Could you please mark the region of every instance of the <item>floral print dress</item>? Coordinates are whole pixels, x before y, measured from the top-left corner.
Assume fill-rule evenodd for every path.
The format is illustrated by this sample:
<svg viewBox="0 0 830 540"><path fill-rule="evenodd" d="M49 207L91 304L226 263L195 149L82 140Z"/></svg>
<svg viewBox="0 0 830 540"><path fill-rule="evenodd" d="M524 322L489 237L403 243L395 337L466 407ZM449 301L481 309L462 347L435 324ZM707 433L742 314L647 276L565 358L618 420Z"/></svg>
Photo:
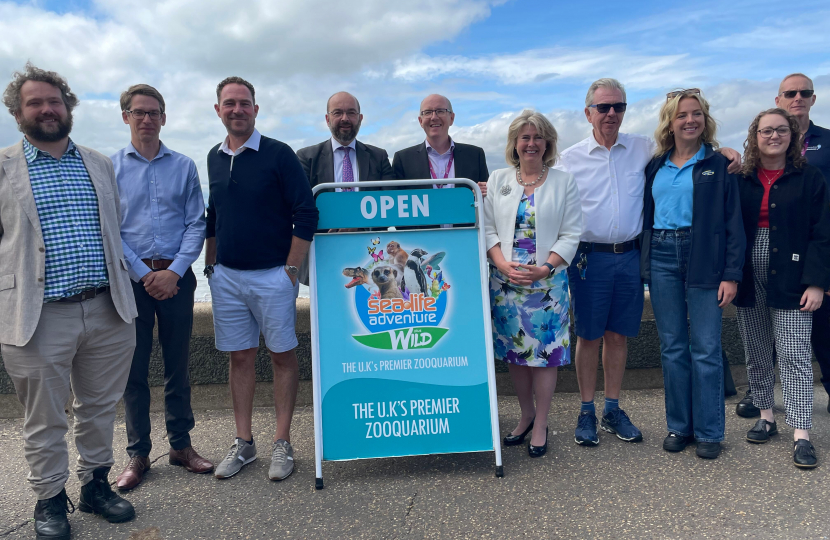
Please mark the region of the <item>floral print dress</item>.
<svg viewBox="0 0 830 540"><path fill-rule="evenodd" d="M567 272L558 271L551 277L537 281L526 287L513 284L496 268L491 265L490 294L495 358L512 364L536 367L554 367L570 364L569 323L569 301ZM537 264L534 195L523 195L517 211L512 260L523 264L532 265Z"/></svg>

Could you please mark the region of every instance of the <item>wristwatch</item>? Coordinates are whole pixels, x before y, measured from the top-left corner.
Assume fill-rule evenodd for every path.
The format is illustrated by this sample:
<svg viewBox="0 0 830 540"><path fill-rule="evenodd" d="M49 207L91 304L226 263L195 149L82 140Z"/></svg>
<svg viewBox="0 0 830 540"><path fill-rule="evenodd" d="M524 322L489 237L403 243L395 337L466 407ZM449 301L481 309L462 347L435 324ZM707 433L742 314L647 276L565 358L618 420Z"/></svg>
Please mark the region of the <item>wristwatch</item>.
<svg viewBox="0 0 830 540"><path fill-rule="evenodd" d="M285 268L287 272L291 277L295 277L298 276L299 271L299 267L286 265Z"/></svg>
<svg viewBox="0 0 830 540"><path fill-rule="evenodd" d="M555 268L551 263L547 262L545 262L542 266L546 267L549 269L549 273L548 277L552 276L555 272Z"/></svg>

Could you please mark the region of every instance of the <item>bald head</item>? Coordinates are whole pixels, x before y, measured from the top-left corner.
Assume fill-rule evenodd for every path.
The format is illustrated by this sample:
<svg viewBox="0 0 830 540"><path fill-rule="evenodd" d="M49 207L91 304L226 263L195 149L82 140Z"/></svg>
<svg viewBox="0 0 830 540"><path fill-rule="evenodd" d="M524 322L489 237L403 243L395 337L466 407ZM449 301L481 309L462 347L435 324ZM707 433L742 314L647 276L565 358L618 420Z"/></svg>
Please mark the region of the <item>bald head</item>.
<svg viewBox="0 0 830 540"><path fill-rule="evenodd" d="M452 106L449 99L444 96L437 94L431 94L425 98L421 103L420 110L421 111L428 109L441 108L445 108L452 112Z"/></svg>
<svg viewBox="0 0 830 540"><path fill-rule="evenodd" d="M805 75L801 73L794 73L785 77L781 82L779 86L779 94L786 89L785 86L789 86L788 81L792 82L801 83L800 86L806 89L813 89L813 82L810 78ZM799 80L797 81L789 81L794 78Z"/></svg>
<svg viewBox="0 0 830 540"><path fill-rule="evenodd" d="M358 100L353 96L346 92L338 92L331 96L327 102L327 112L325 116L327 124L334 138L342 145L348 145L355 139L358 133L362 122L363 116L360 112L360 108Z"/></svg>
<svg viewBox="0 0 830 540"><path fill-rule="evenodd" d="M360 106L356 97L347 92L344 91L333 94L327 101L326 109L328 113L335 110L332 106L333 99L337 104L344 105L348 105L347 108L354 108L359 114L360 110Z"/></svg>

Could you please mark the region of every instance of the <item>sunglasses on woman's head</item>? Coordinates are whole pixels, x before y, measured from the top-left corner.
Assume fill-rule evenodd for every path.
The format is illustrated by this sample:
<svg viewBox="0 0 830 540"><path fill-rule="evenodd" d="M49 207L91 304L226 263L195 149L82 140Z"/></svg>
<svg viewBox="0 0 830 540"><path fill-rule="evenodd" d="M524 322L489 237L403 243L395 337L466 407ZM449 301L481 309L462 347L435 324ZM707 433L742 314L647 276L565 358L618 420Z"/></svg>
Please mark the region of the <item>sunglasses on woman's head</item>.
<svg viewBox="0 0 830 540"><path fill-rule="evenodd" d="M679 95L688 94L693 94L700 95L701 93L700 89L696 88L686 89L678 90L667 93L667 101Z"/></svg>

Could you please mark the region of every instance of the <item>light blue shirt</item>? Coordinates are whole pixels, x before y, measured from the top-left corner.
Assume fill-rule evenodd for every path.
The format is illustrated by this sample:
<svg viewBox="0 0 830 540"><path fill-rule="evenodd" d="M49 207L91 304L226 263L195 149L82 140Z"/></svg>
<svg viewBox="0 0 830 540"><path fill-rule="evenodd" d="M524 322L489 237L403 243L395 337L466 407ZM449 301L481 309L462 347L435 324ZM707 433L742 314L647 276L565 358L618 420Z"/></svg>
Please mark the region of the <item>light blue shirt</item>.
<svg viewBox="0 0 830 540"><path fill-rule="evenodd" d="M131 144L111 156L119 189L122 215L121 232L123 251L129 267L130 277L137 282L151 270L141 259L169 259L174 261L168 269L181 276L195 262L201 252L205 237L205 206L196 165L192 159L169 149L162 143L157 156L151 162L144 158Z"/></svg>
<svg viewBox="0 0 830 540"><path fill-rule="evenodd" d="M657 172L652 187L652 194L655 202L654 221L653 229L675 229L691 227L692 223L693 199L693 179L692 174L694 165L705 157L705 148L702 144L700 150L679 169L670 159L673 150L667 155L664 163Z"/></svg>

